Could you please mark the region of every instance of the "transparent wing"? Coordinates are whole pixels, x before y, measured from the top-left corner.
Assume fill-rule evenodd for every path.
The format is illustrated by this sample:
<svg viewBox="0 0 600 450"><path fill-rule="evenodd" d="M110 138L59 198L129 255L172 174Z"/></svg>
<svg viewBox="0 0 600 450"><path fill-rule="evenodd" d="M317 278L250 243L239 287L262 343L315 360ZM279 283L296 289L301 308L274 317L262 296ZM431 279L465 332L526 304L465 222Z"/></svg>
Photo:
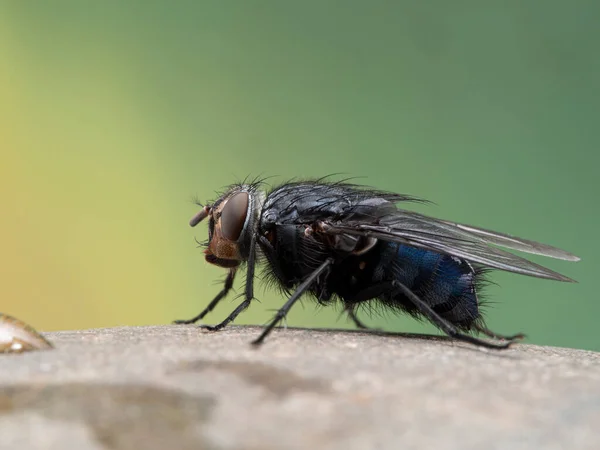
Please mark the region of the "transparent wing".
<svg viewBox="0 0 600 450"><path fill-rule="evenodd" d="M384 216L371 215L371 217L357 220L350 217L345 220L324 220L320 222L322 232L329 234L340 234L368 236L387 241L396 242L454 256L489 267L530 276L574 283L574 280L561 274L497 247L501 246L506 248L549 257L578 262L578 257L566 251L540 243L484 229L437 219L409 211L398 209L391 211L387 209Z"/></svg>
<svg viewBox="0 0 600 450"><path fill-rule="evenodd" d="M578 261L581 259L573 254L558 248L537 242L520 238L506 234L493 231L468 225L444 221L443 223L456 227L471 234L477 235L487 242L507 248L517 250L528 253L570 261Z"/></svg>

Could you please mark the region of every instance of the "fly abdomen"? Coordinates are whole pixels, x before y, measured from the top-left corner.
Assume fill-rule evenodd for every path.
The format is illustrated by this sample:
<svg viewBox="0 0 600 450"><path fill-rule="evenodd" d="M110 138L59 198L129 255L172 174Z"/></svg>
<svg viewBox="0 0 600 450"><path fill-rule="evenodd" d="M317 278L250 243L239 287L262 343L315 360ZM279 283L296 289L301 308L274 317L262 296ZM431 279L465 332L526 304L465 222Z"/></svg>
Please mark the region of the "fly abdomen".
<svg viewBox="0 0 600 450"><path fill-rule="evenodd" d="M395 246L396 256L392 265L393 277L410 289L445 319L458 326L468 328L471 323L479 317L478 302L476 290L476 281L477 273L469 263L456 257L398 244L388 244ZM409 302L405 304L408 309L412 309L413 304ZM399 295L392 300L400 300L401 294Z"/></svg>

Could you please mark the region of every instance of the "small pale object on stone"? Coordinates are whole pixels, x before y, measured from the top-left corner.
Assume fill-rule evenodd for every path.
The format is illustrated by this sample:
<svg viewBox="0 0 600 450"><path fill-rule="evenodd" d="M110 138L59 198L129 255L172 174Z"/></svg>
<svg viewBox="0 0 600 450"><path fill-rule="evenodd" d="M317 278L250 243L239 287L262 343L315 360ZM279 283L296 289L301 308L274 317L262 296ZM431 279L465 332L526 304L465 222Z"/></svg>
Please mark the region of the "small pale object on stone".
<svg viewBox="0 0 600 450"><path fill-rule="evenodd" d="M27 324L11 316L0 313L0 353L20 353L28 351L40 350L52 348L52 344L33 328Z"/></svg>

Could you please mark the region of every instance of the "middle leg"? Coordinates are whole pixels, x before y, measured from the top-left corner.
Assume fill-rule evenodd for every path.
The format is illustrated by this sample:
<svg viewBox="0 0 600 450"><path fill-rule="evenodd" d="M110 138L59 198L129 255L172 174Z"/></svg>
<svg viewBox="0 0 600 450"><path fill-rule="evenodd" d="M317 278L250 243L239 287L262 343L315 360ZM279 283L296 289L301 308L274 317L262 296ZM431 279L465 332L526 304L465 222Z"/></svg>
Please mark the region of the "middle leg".
<svg viewBox="0 0 600 450"><path fill-rule="evenodd" d="M293 305L312 285L323 272L328 269L333 262L332 258L328 258L300 284L294 293L277 313L270 323L265 328L259 337L252 342L253 345L260 345L272 330L287 314Z"/></svg>

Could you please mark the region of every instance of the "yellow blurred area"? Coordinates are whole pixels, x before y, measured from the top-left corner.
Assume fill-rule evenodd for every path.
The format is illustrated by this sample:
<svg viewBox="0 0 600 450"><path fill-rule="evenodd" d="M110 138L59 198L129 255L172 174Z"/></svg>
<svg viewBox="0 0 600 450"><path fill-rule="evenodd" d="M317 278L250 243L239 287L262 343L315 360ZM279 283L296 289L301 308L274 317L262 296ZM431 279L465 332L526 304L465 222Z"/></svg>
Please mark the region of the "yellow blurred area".
<svg viewBox="0 0 600 450"><path fill-rule="evenodd" d="M0 172L0 199L2 206L0 244L2 252L0 296L3 310L46 329L91 327L165 320L169 303L162 300L176 293L164 277L173 254L165 239L156 237L168 235L168 201L166 197L166 175L152 154L155 150L150 125L139 120L140 108L130 96L132 80L124 61L112 57L99 64L78 67L77 77L50 77L18 47L19 40L4 19L0 26L0 51L4 58L0 71L0 146L2 153ZM126 318L119 314L120 307L141 308L153 305L138 321L134 313ZM70 60L66 58L60 62L66 74ZM106 55L87 55L93 61Z"/></svg>

